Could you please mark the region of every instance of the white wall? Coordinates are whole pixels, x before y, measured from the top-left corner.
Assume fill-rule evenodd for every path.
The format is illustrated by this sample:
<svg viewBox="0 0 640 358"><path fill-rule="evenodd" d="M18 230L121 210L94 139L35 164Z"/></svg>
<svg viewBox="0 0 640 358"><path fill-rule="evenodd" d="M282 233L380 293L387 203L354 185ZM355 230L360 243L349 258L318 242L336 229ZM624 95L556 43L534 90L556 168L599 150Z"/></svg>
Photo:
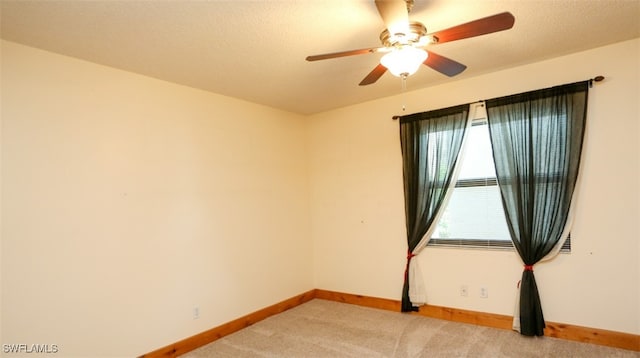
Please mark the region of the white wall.
<svg viewBox="0 0 640 358"><path fill-rule="evenodd" d="M304 117L2 41L2 343L58 344L61 356L137 356L314 288L311 243L309 239L306 134ZM200 319L192 319L192 309L200 308Z"/></svg>
<svg viewBox="0 0 640 358"><path fill-rule="evenodd" d="M401 162L398 123L390 117L401 112L401 105L406 101L409 113L435 109L588 79L598 75L606 76L606 80L590 89L588 121L577 215L572 233L572 252L536 266L535 271L546 320L640 334L640 208L640 128L639 89L640 39L614 45L476 77L316 115L311 117L310 140L311 211L315 264L315 283L318 288L396 299L400 297L406 252ZM427 248L418 258L425 276L428 303L436 305L511 315L522 265L515 252ZM469 286L469 297L459 296L459 288L463 283ZM489 298L479 298L480 285L488 287Z"/></svg>
<svg viewBox="0 0 640 358"><path fill-rule="evenodd" d="M2 322L3 296L2 292L3 288L3 268L2 239L3 216L2 205L3 192L1 188L3 183L2 176L3 169L2 166L2 158L3 156L0 149L0 341L0 345L2 342L3 332L2 328L3 326ZM2 132L3 124L2 119L3 117L1 112L2 104L2 86L0 85L0 148L1 149L3 141L2 138ZM2 48L0 44L0 83L1 84L3 79L3 75L1 70L2 66L3 59L1 55L2 53Z"/></svg>

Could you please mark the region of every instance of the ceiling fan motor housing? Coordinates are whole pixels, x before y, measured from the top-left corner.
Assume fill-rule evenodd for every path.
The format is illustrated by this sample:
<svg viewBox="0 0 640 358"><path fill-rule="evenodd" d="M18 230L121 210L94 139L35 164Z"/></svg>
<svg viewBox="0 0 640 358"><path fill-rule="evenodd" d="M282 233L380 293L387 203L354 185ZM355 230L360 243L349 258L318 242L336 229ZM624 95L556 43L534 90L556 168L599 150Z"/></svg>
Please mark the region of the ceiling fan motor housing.
<svg viewBox="0 0 640 358"><path fill-rule="evenodd" d="M392 47L397 46L417 44L423 36L427 35L427 29L422 23L418 22L409 22L409 30L407 34L401 33L391 34L386 28L380 35L380 39L382 43L385 47Z"/></svg>

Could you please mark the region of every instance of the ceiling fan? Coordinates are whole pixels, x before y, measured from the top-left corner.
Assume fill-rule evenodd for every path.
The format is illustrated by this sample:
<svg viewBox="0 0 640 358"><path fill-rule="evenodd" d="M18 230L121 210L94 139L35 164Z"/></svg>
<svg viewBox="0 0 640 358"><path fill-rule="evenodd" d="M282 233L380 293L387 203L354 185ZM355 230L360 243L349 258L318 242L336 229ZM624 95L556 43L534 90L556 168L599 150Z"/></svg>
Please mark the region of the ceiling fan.
<svg viewBox="0 0 640 358"><path fill-rule="evenodd" d="M457 75L466 69L465 65L448 58L423 49L428 46L478 36L509 29L513 27L515 19L511 13L505 12L483 18L432 33L427 33L426 27L420 22L409 22L408 15L415 0L375 0L375 4L386 28L379 36L384 47L368 48L309 56L306 61L314 61L356 55L381 52L386 52L378 65L358 84L362 86L374 83L388 70L397 77L405 78L415 73L422 64L450 77Z"/></svg>

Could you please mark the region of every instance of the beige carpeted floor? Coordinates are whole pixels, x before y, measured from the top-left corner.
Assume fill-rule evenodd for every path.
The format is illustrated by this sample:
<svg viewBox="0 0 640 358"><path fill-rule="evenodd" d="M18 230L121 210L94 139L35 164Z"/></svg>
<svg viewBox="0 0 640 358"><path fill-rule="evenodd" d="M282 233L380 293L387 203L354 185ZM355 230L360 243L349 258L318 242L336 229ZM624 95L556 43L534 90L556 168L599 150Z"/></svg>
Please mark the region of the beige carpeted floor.
<svg viewBox="0 0 640 358"><path fill-rule="evenodd" d="M253 357L486 357L627 357L640 358L640 353L631 351L563 340L547 337L524 337L513 331L489 328L357 306L317 299L316 299L265 320L189 353L182 357L228 357L232 358Z"/></svg>

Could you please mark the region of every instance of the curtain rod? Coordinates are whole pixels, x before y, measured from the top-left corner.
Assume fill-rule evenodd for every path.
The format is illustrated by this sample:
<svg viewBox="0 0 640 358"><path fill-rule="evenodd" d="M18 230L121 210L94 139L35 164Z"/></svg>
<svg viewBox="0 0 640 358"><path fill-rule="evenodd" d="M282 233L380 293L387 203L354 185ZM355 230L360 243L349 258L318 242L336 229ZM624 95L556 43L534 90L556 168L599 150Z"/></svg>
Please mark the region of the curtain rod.
<svg viewBox="0 0 640 358"><path fill-rule="evenodd" d="M593 78L589 79L589 87L592 87L593 82L600 82L604 80L605 78L604 76L600 75L598 75ZM402 117L398 115L394 115L392 118L392 120L397 120L401 118Z"/></svg>

